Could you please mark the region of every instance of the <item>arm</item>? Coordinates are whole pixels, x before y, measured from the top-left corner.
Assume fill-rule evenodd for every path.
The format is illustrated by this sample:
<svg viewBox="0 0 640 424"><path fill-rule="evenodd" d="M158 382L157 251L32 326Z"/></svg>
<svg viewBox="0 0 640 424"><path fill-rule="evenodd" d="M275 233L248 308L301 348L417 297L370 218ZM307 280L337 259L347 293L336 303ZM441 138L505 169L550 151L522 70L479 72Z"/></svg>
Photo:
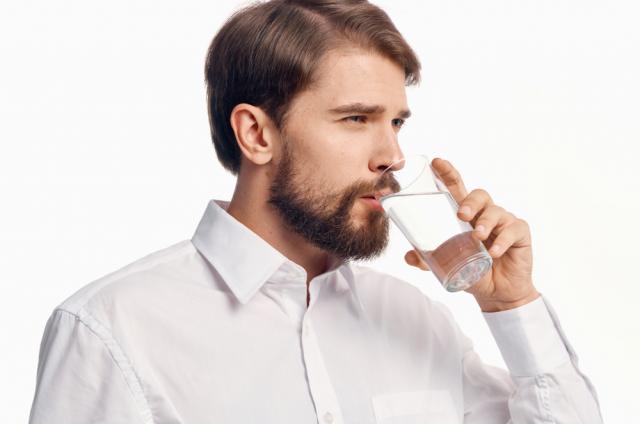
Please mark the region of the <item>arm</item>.
<svg viewBox="0 0 640 424"><path fill-rule="evenodd" d="M497 312L482 312L496 341L509 371L483 364L473 347L471 340L462 334L464 354L463 362L465 409L465 424L511 423L516 424L555 423L577 423L602 424L602 419L596 392L590 381L578 368L578 359L562 330L556 315L546 299L541 296L534 301L513 309Z"/></svg>
<svg viewBox="0 0 640 424"><path fill-rule="evenodd" d="M41 345L35 394L29 420L30 424L46 423L50 424L61 423L65 424L99 422L122 423L151 423L151 416L138 381L128 361L106 329L87 314L79 316L63 310L55 310L47 323Z"/></svg>
<svg viewBox="0 0 640 424"><path fill-rule="evenodd" d="M597 396L589 380L579 371L577 358L562 331L554 312L534 286L532 278L532 245L529 224L496 204L486 190L478 189L468 193L460 174L448 161L436 157L431 164L459 206L458 217L473 227L473 236L484 244L493 260L492 267L472 286L464 290L474 295L481 309L509 369L509 373L483 364L474 351L471 341L460 333L463 352L463 369L465 404L465 424L512 423L602 423ZM425 270L430 269L417 252L411 251L404 256L407 263Z"/></svg>

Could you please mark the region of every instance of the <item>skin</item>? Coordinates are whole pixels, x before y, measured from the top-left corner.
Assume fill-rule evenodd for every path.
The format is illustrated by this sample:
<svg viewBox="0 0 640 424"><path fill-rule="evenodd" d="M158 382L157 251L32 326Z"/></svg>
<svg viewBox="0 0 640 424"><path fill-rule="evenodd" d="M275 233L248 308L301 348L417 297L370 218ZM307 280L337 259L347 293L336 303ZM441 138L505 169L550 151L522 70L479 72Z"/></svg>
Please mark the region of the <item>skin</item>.
<svg viewBox="0 0 640 424"><path fill-rule="evenodd" d="M314 206L314 196L328 212L338 207L339 196L327 196L326 192L347 193L355 187L363 190L362 195L375 185L376 178L390 165L404 156L398 143L398 134L408 114L404 70L392 61L373 52L353 48L330 51L318 62L316 83L297 95L290 105L285 127L281 132L260 108L246 103L236 105L229 117L243 158L228 213L242 223L307 272L307 286L317 276L326 271L332 258L330 253L310 242L288 226L269 200L271 183L277 175L285 153L284 142L293 159L296 186L306 188L310 207ZM531 282L531 251L528 225L503 209L493 205L487 193L479 189L467 194L459 174L446 160L434 159L434 165L458 202L472 207L472 215L460 217L466 220L475 219L491 233L495 235L495 243L504 247L494 256L494 267L481 281L467 291L474 294L483 312L509 309L533 300L538 296ZM356 197L349 210L348 223L352 229L369 229L375 214L367 202ZM411 251L404 256L407 264L428 270L415 252ZM355 104L377 106L377 110L359 111L334 109Z"/></svg>

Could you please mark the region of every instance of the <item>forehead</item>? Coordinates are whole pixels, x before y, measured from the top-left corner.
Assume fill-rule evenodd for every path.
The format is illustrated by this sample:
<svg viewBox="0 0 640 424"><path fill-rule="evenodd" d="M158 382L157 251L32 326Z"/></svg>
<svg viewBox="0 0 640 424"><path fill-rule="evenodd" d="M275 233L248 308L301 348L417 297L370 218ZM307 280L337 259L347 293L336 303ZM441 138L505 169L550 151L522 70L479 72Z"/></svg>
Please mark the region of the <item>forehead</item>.
<svg viewBox="0 0 640 424"><path fill-rule="evenodd" d="M315 83L301 94L300 99L302 103L310 102L330 108L339 104L358 103L385 105L389 110L407 109L405 82L405 73L402 67L389 59L377 53L358 49L344 49L332 50L321 59L315 72Z"/></svg>

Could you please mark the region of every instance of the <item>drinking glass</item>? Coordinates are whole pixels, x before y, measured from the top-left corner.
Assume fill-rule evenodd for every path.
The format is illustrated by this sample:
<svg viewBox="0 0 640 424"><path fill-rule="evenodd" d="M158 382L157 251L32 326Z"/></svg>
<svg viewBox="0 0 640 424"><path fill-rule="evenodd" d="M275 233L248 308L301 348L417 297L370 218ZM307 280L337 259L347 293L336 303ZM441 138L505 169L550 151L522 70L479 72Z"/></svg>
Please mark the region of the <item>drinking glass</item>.
<svg viewBox="0 0 640 424"><path fill-rule="evenodd" d="M432 166L427 155L410 155L390 165L380 176L376 185L375 197L381 204L385 212L401 231L447 291L452 292L467 289L477 282L492 267L492 259L482 242L471 236L473 229L469 223L461 220L456 216L459 206Z"/></svg>

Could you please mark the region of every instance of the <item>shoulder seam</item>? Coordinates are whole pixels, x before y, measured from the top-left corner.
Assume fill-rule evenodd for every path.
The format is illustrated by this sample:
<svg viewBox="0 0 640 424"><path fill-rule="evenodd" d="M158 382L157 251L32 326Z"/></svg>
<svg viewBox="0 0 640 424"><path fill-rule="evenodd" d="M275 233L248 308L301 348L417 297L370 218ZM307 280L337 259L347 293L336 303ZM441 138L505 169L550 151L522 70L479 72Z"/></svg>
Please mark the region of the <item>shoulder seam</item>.
<svg viewBox="0 0 640 424"><path fill-rule="evenodd" d="M62 302L56 309L63 310L77 316L80 310L84 309L93 296L104 288L120 280L151 269L155 266L168 262L188 253L188 249L193 246L189 243L185 243L190 240L184 240L162 250L165 252L158 251L157 251L142 257L120 268L97 279L92 281L77 292ZM99 283L99 285L90 295L83 298L81 295L77 301L73 298L88 286ZM173 247L177 247L180 243L186 245L176 251L166 252ZM78 313L73 311L77 309Z"/></svg>
<svg viewBox="0 0 640 424"><path fill-rule="evenodd" d="M60 307L53 310L66 313L72 316L100 339L121 372L131 392L144 424L153 424L153 416L146 397L143 390L139 377L119 344L114 338L109 330L96 319L83 307L76 313Z"/></svg>

